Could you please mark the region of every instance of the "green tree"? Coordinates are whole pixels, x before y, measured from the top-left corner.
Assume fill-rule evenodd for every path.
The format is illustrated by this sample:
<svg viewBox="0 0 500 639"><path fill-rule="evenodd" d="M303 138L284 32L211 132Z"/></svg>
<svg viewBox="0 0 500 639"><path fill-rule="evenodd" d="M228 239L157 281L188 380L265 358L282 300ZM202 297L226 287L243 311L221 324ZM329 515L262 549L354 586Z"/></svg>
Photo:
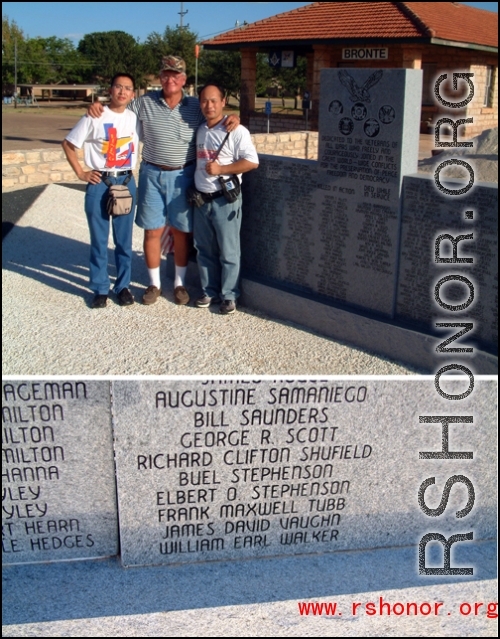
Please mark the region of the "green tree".
<svg viewBox="0 0 500 639"><path fill-rule="evenodd" d="M3 90L7 91L14 83L14 66L15 48L14 41L17 45L17 78L18 84L27 83L78 83L86 80L88 73L85 68L85 63L71 40L54 37L44 38L27 38L15 22L11 22L5 15L2 20L2 76Z"/></svg>
<svg viewBox="0 0 500 639"><path fill-rule="evenodd" d="M200 83L213 82L225 88L228 94L239 100L241 71L241 54L236 51L203 50L200 59ZM283 69L277 70L270 67L268 61L268 55L258 53L256 63L256 94L260 96L266 96L270 86L276 86L280 94L287 95L296 95L297 89L305 87L305 80L307 63L306 58L299 58L296 68L290 69Z"/></svg>
<svg viewBox="0 0 500 639"><path fill-rule="evenodd" d="M174 29L167 26L163 35L156 32L149 34L144 43L145 55L144 53L145 65L148 73L158 75L160 69L162 57L168 55L174 55L182 57L186 63L187 83L194 83L195 79L195 46L198 38L197 34L186 28L178 27Z"/></svg>
<svg viewBox="0 0 500 639"><path fill-rule="evenodd" d="M17 44L18 56L23 50L25 39L23 32L18 26L15 21L10 21L7 15L2 16L2 91L9 93L13 91L15 78L14 79L15 55L15 43Z"/></svg>
<svg viewBox="0 0 500 639"><path fill-rule="evenodd" d="M306 85L307 63L307 59L303 56L298 57L294 68L274 68L270 67L267 54L258 54L257 61L257 77L256 92L258 96L265 96L269 87L274 87L278 95L283 98L286 96L296 96L298 91L303 91Z"/></svg>
<svg viewBox="0 0 500 639"><path fill-rule="evenodd" d="M272 85L273 81L274 70L269 65L267 54L257 53L256 70L256 95L261 96L266 96L268 87Z"/></svg>
<svg viewBox="0 0 500 639"><path fill-rule="evenodd" d="M135 79L136 88L146 88L148 84L147 75L148 74L147 67L147 55L145 45L137 42L133 58L130 63L129 67L121 70L123 71L131 73Z"/></svg>
<svg viewBox="0 0 500 639"><path fill-rule="evenodd" d="M85 62L82 57L69 39L63 39L52 36L48 38L39 38L27 39L24 44L24 49L21 60L24 82L42 83L79 83L85 80L88 72L85 67Z"/></svg>
<svg viewBox="0 0 500 639"><path fill-rule="evenodd" d="M220 86L225 89L228 96L233 96L239 101L240 87L241 63L241 54L236 51L226 51L202 50L200 54L199 83L201 85L212 82Z"/></svg>
<svg viewBox="0 0 500 639"><path fill-rule="evenodd" d="M54 37L50 37L45 39L43 44L46 54L55 70L56 82L66 83L68 84L85 82L91 79L90 67L84 58L77 49L72 41L66 38L63 39Z"/></svg>
<svg viewBox="0 0 500 639"><path fill-rule="evenodd" d="M294 96L299 92L303 92L306 87L307 63L307 58L304 56L299 56L296 62L296 66L293 68L282 68L278 70L277 77L282 88L283 95Z"/></svg>
<svg viewBox="0 0 500 639"><path fill-rule="evenodd" d="M167 46L162 35L156 32L153 32L148 35L145 41L142 45L143 49L143 56L145 63L146 72L157 76L159 72L161 59L166 53Z"/></svg>
<svg viewBox="0 0 500 639"><path fill-rule="evenodd" d="M144 71L143 48L132 36L122 31L111 31L86 34L79 43L78 50L89 63L92 75L95 80L105 84L109 82L115 73L126 71L135 76L137 81L141 85L141 77Z"/></svg>

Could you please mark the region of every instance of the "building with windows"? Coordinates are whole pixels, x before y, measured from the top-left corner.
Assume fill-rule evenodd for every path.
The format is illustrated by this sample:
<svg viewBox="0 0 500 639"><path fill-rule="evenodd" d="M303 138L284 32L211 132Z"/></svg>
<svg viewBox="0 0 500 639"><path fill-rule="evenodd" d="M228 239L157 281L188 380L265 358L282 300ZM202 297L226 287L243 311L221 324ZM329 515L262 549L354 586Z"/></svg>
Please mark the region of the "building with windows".
<svg viewBox="0 0 500 639"><path fill-rule="evenodd" d="M450 78L442 85L444 98L447 87L451 90L452 72L471 73L475 91L474 98L465 108L454 113L455 117L473 118L473 123L466 123L460 130L461 136L472 137L484 130L498 126L498 14L473 8L458 2L317 2L309 5L231 30L203 43L206 49L237 50L241 51L241 89L240 112L241 121L253 132L264 130L266 115L255 112L256 53L267 53L276 65L289 66L299 56L307 57L307 89L312 100L309 122L317 126L321 68L349 67L412 68L423 70L423 88L421 118L421 132L432 130L432 123L437 117L450 114L450 110L440 105L433 95L434 81L445 72ZM303 120L294 116L281 116L279 130L303 128ZM455 103L460 96L454 91L448 95ZM468 88L463 81L463 97L468 96Z"/></svg>
<svg viewBox="0 0 500 639"><path fill-rule="evenodd" d="M53 101L61 100L90 101L94 101L95 97L101 94L102 88L97 84L51 84L25 83L23 84L18 84L18 94L20 98Z"/></svg>

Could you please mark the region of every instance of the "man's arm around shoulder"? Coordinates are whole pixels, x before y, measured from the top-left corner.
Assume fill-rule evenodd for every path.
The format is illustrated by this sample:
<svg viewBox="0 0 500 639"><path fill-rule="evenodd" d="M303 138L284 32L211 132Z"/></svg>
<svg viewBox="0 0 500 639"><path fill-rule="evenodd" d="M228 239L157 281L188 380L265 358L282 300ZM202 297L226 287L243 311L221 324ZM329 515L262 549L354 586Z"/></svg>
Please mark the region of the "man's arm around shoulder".
<svg viewBox="0 0 500 639"><path fill-rule="evenodd" d="M86 115L92 118L97 118L101 117L104 111L104 107L102 103L97 101L88 106ZM128 109L132 111L138 116L140 107L141 101L145 96L141 96L131 101L127 106Z"/></svg>

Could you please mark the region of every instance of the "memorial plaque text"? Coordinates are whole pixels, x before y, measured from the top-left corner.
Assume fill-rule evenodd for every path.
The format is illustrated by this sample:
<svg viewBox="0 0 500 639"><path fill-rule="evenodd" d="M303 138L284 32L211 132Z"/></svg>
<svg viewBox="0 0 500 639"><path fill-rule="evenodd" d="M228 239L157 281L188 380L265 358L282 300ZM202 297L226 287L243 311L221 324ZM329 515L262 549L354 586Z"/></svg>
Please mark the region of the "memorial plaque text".
<svg viewBox="0 0 500 639"><path fill-rule="evenodd" d="M432 382L314 381L175 381L113 382L115 437L122 560L125 566L329 551L415 543L420 527L428 524L420 512L416 496L420 475L428 470L415 452L419 445L430 447L434 433L418 427L418 411L424 407L436 412L445 400L434 397ZM493 386L480 388L474 402L484 411L484 402L492 399ZM479 479L479 462L472 465L470 475L484 486L494 477ZM488 419L476 433L477 442L486 440ZM480 524L482 536L495 524L488 517ZM468 442L469 434L458 436L457 442ZM434 460L433 475L447 468L437 468Z"/></svg>
<svg viewBox="0 0 500 639"><path fill-rule="evenodd" d="M109 382L77 381L3 381L2 430L2 563L14 563L98 557L116 554L118 549L117 519L110 414Z"/></svg>

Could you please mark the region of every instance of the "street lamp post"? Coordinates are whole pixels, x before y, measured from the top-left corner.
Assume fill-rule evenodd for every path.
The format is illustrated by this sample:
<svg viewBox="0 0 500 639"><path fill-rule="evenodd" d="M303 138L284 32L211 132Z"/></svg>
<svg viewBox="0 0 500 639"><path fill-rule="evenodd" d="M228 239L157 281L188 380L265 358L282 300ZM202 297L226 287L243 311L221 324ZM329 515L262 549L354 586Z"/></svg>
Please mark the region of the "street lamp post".
<svg viewBox="0 0 500 639"><path fill-rule="evenodd" d="M195 95L197 95L198 89L198 61L200 49L200 45L195 45Z"/></svg>
<svg viewBox="0 0 500 639"><path fill-rule="evenodd" d="M15 65L14 74L14 108L17 108L17 38L14 38L14 67Z"/></svg>

